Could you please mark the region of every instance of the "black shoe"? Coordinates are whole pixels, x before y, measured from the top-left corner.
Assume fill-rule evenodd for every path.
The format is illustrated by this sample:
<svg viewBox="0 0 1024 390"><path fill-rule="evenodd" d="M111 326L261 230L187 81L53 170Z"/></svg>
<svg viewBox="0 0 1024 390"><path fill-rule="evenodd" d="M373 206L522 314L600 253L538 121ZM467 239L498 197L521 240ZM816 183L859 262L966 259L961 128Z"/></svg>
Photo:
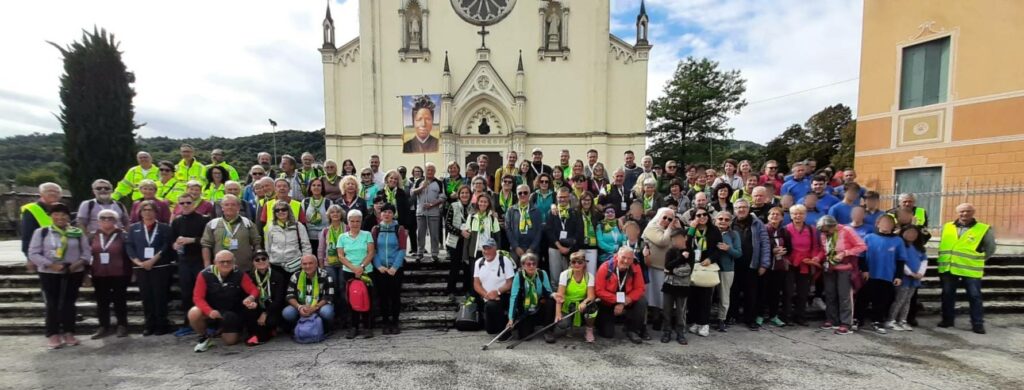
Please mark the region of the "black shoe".
<svg viewBox="0 0 1024 390"><path fill-rule="evenodd" d="M806 327L809 325L807 321L803 320L798 320L794 322L797 325L801 326Z"/></svg>
<svg viewBox="0 0 1024 390"><path fill-rule="evenodd" d="M663 320L659 320L661 319L653 321L652 322L652 330L656 331L660 331L662 330L662 326Z"/></svg>
<svg viewBox="0 0 1024 390"><path fill-rule="evenodd" d="M384 326L382 330L382 335L388 335L392 334L391 328L388 326Z"/></svg>
<svg viewBox="0 0 1024 390"><path fill-rule="evenodd" d="M155 332L150 328L145 328L142 333L143 336L146 337L153 335Z"/></svg>
<svg viewBox="0 0 1024 390"><path fill-rule="evenodd" d="M950 328L954 327L954 323L952 322L942 321L936 325L938 326L936 327L943 328Z"/></svg>
<svg viewBox="0 0 1024 390"><path fill-rule="evenodd" d="M363 336L364 339L370 339L374 337L374 329L372 328L367 328L364 333Z"/></svg>
<svg viewBox="0 0 1024 390"><path fill-rule="evenodd" d="M672 331L670 330L666 330L662 332L661 342L663 343L667 343L671 341L672 339Z"/></svg>
<svg viewBox="0 0 1024 390"><path fill-rule="evenodd" d="M685 336L685 331L680 331L682 332L677 332L677 334L676 341L681 345L688 345L688 342Z"/></svg>
<svg viewBox="0 0 1024 390"><path fill-rule="evenodd" d="M399 324L396 322L392 327L392 333L393 335L397 335L401 333L401 330Z"/></svg>
<svg viewBox="0 0 1024 390"><path fill-rule="evenodd" d="M918 327L919 324L917 320L915 319L908 319L907 322L907 324L913 327Z"/></svg>
<svg viewBox="0 0 1024 390"><path fill-rule="evenodd" d="M726 321L726 325L729 326L734 325L736 322L735 318L728 318Z"/></svg>
<svg viewBox="0 0 1024 390"><path fill-rule="evenodd" d="M762 329L761 326L760 326L755 323L750 323L746 325L750 331L759 331Z"/></svg>
<svg viewBox="0 0 1024 390"><path fill-rule="evenodd" d="M348 339L353 339L358 336L358 329L354 327L350 327L347 332L345 338Z"/></svg>
<svg viewBox="0 0 1024 390"><path fill-rule="evenodd" d="M640 344L643 342L639 335L637 333L633 332L628 332L626 333L628 340L635 344Z"/></svg>
<svg viewBox="0 0 1024 390"><path fill-rule="evenodd" d="M645 326L644 328L642 328L639 334L639 335L642 340L646 340L648 341L652 339L652 338Z"/></svg>
<svg viewBox="0 0 1024 390"><path fill-rule="evenodd" d="M556 339L553 333L551 332L545 332L544 335L544 339L546 343L551 344L555 343Z"/></svg>
<svg viewBox="0 0 1024 390"><path fill-rule="evenodd" d="M513 332L509 331L510 332L506 332L497 340L501 342L502 342L506 341L511 338Z"/></svg>
<svg viewBox="0 0 1024 390"><path fill-rule="evenodd" d="M972 331L977 334L985 334L987 333L985 329L983 324L976 324L972 326Z"/></svg>
<svg viewBox="0 0 1024 390"><path fill-rule="evenodd" d="M724 333L727 332L727 328L725 322L723 321L719 321L717 325L717 331L720 332Z"/></svg>

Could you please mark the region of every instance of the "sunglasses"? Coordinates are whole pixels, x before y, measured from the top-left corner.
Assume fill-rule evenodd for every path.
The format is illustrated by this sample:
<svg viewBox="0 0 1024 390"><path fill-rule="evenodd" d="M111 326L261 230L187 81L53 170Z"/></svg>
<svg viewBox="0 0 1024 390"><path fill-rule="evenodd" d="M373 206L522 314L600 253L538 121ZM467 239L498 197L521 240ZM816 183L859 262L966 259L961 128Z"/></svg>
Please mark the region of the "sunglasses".
<svg viewBox="0 0 1024 390"><path fill-rule="evenodd" d="M256 257L251 260L255 263L257 262L261 262L268 261L268 258L264 257Z"/></svg>
<svg viewBox="0 0 1024 390"><path fill-rule="evenodd" d="M111 191L112 189L112 187L108 187L105 186L101 187L97 187L93 189L96 191Z"/></svg>
<svg viewBox="0 0 1024 390"><path fill-rule="evenodd" d="M771 166L769 166L768 169L771 170L777 170L777 167Z"/></svg>
<svg viewBox="0 0 1024 390"><path fill-rule="evenodd" d="M521 192L517 192L517 195L521 195L519 196L525 195L529 195L529 192L527 191L519 191Z"/></svg>
<svg viewBox="0 0 1024 390"><path fill-rule="evenodd" d="M266 174L263 172L252 172L251 175L254 176L262 176Z"/></svg>
<svg viewBox="0 0 1024 390"><path fill-rule="evenodd" d="M372 176L372 174L364 173L365 174L361 174L361 176L365 177L370 176Z"/></svg>
<svg viewBox="0 0 1024 390"><path fill-rule="evenodd" d="M275 209L274 212L287 212L290 210L286 209Z"/></svg>
<svg viewBox="0 0 1024 390"><path fill-rule="evenodd" d="M716 220L718 221L729 222L732 220L728 218L717 218Z"/></svg>
<svg viewBox="0 0 1024 390"><path fill-rule="evenodd" d="M703 213L699 213L694 216L698 218L704 217L708 217L709 215L710 214Z"/></svg>
<svg viewBox="0 0 1024 390"><path fill-rule="evenodd" d="M551 182L547 180L543 180L538 182L541 184L548 184Z"/></svg>
<svg viewBox="0 0 1024 390"><path fill-rule="evenodd" d="M570 261L570 264L584 264L587 262L584 260L574 260Z"/></svg>
<svg viewBox="0 0 1024 390"><path fill-rule="evenodd" d="M187 202L179 202L179 205L187 206L193 204L193 202L189 202L191 201Z"/></svg>

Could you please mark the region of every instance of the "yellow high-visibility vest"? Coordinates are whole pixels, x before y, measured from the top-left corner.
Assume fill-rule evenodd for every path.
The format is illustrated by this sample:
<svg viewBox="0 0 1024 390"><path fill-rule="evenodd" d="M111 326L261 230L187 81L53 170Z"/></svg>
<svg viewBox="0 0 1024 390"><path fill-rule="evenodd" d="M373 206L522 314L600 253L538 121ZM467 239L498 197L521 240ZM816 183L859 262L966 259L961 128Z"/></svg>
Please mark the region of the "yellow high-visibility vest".
<svg viewBox="0 0 1024 390"><path fill-rule="evenodd" d="M120 199L130 196L133 202L142 198L142 194L139 190L139 183L145 179L149 179L159 183L159 168L155 165L151 165L150 169L144 174L141 166L135 166L129 169L121 180L117 184L112 197L115 201L120 201Z"/></svg>
<svg viewBox="0 0 1024 390"><path fill-rule="evenodd" d="M50 217L38 202L32 202L22 206L21 209L22 215L26 210L33 216L40 227L48 227L52 226L52 220Z"/></svg>
<svg viewBox="0 0 1024 390"><path fill-rule="evenodd" d="M977 249L990 226L982 223L977 223L962 234L958 236L956 226L952 221L944 225L939 245L938 258L938 270L939 274L947 272L959 276L978 279L982 278L985 264L985 253L978 252Z"/></svg>

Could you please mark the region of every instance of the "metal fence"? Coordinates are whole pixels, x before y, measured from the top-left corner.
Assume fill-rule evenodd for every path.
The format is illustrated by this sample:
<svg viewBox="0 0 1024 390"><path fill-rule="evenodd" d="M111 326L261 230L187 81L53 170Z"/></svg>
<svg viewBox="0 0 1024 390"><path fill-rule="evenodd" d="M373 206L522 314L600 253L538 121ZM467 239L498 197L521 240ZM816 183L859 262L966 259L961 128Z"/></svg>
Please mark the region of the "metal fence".
<svg viewBox="0 0 1024 390"><path fill-rule="evenodd" d="M967 180L956 183L946 183L941 192L914 193L918 207L925 207L928 211L928 226L936 234L943 224L957 218L956 206L963 203L972 203L976 209L975 219L993 226L999 239L1024 239L1024 181L1019 180L989 181ZM898 203L898 194L891 189L881 191L882 206L896 207Z"/></svg>

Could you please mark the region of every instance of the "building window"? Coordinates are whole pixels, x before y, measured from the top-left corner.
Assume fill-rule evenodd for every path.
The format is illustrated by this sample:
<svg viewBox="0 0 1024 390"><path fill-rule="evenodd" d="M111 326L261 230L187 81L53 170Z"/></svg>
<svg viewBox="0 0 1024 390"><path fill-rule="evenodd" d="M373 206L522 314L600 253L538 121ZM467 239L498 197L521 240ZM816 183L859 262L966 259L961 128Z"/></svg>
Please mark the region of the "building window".
<svg viewBox="0 0 1024 390"><path fill-rule="evenodd" d="M927 212L929 227L940 226L941 220L942 171L942 167L928 167L924 168L900 169L895 171L895 180L894 207L898 207L898 194L909 193L915 194L916 202L916 207L924 208Z"/></svg>
<svg viewBox="0 0 1024 390"><path fill-rule="evenodd" d="M912 46L903 49L900 97L900 109L907 109L945 102L947 98L947 94L949 74L949 59L950 37L945 37Z"/></svg>

